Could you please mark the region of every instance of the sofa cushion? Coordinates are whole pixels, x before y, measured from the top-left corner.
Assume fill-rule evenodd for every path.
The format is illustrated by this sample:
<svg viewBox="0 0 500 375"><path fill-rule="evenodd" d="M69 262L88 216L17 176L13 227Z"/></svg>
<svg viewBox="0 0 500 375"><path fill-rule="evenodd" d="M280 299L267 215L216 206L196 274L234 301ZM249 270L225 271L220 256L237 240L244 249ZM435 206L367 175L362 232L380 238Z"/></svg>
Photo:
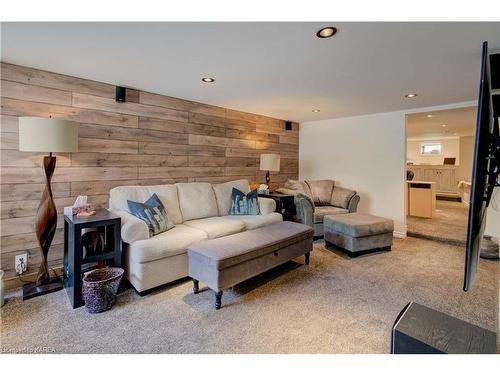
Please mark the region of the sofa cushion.
<svg viewBox="0 0 500 375"><path fill-rule="evenodd" d="M356 191L339 187L334 187L333 191L332 192L329 205L330 204L334 206L343 208L347 209L350 201L353 196L356 195Z"/></svg>
<svg viewBox="0 0 500 375"><path fill-rule="evenodd" d="M349 211L346 209L330 206L319 206L321 207L316 207L314 213L314 223L322 223L324 219L324 216L328 215L332 215L347 214Z"/></svg>
<svg viewBox="0 0 500 375"><path fill-rule="evenodd" d="M130 262L144 263L185 253L188 246L195 242L207 239L207 234L203 231L181 224L179 224L170 230L153 237L149 239L136 241L130 244L129 252Z"/></svg>
<svg viewBox="0 0 500 375"><path fill-rule="evenodd" d="M183 222L177 193L177 187L174 185L164 185L142 186L136 185L134 186L122 186L116 187L110 190L109 208L122 211L130 212L127 202L129 200L139 202L145 202L154 192L159 197L167 212L169 217L175 225Z"/></svg>
<svg viewBox="0 0 500 375"><path fill-rule="evenodd" d="M231 207L229 213L231 215L259 215L260 213L258 201L258 194L256 189L246 194L233 187L231 197Z"/></svg>
<svg viewBox="0 0 500 375"><path fill-rule="evenodd" d="M187 221L197 219L209 217L218 216L218 209L215 194L211 184L209 183L177 183L178 194L179 204L182 215L183 221Z"/></svg>
<svg viewBox="0 0 500 375"><path fill-rule="evenodd" d="M309 187L304 181L288 179L285 183L284 188L288 189L302 192L306 195L312 198L312 193Z"/></svg>
<svg viewBox="0 0 500 375"><path fill-rule="evenodd" d="M226 219L242 221L245 225L246 230L254 229L268 225L281 222L283 221L281 213L273 212L272 213L260 215L251 215L225 216Z"/></svg>
<svg viewBox="0 0 500 375"><path fill-rule="evenodd" d="M216 198L218 209L219 216L223 216L228 215L229 211L231 207L231 198L232 188L235 188L246 194L250 192L248 180L244 179L239 180L231 181L224 183L218 184L214 184L213 188Z"/></svg>
<svg viewBox="0 0 500 375"><path fill-rule="evenodd" d="M174 225L168 216L164 206L156 194L153 194L146 202L142 203L129 200L127 202L131 213L138 218L144 221L148 226L149 233L150 237L154 236L171 229Z"/></svg>
<svg viewBox="0 0 500 375"><path fill-rule="evenodd" d="M325 231L332 231L354 237L360 237L376 235L386 233L392 233L394 228L392 220L367 214L355 213L349 213L344 215L328 216L324 218L324 225Z"/></svg>
<svg viewBox="0 0 500 375"><path fill-rule="evenodd" d="M192 220L184 222L184 225L200 230L204 231L207 235L209 239L217 238L240 232L245 230L245 225L243 221L239 220L230 220L224 217L216 217L203 218L203 219Z"/></svg>
<svg viewBox="0 0 500 375"><path fill-rule="evenodd" d="M334 188L334 180L308 180L304 182L306 182L310 189L312 194L312 198L315 205L323 206L326 205L330 205L330 202L333 188Z"/></svg>

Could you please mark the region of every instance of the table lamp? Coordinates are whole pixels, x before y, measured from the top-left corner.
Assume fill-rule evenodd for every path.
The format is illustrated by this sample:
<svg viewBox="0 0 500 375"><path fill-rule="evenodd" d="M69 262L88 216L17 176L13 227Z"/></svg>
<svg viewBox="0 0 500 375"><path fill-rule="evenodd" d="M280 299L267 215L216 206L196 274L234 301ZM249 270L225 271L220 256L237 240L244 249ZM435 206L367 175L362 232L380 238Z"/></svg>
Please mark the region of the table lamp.
<svg viewBox="0 0 500 375"><path fill-rule="evenodd" d="M270 181L270 171L279 171L280 169L280 155L278 154L261 154L260 157L260 170L265 171L267 171L266 176L266 184L269 185Z"/></svg>
<svg viewBox="0 0 500 375"><path fill-rule="evenodd" d="M51 180L56 164L56 157L51 154L55 152L78 152L78 128L77 123L61 119L28 117L19 117L19 150L31 152L48 152L49 156L44 156L43 167L46 179L45 187L36 213L35 224L35 229L41 252L41 262L35 283L26 284L23 288L23 299L27 299L59 290L63 287L62 281L58 277L51 279L47 263L48 254L57 226L57 213L51 188Z"/></svg>

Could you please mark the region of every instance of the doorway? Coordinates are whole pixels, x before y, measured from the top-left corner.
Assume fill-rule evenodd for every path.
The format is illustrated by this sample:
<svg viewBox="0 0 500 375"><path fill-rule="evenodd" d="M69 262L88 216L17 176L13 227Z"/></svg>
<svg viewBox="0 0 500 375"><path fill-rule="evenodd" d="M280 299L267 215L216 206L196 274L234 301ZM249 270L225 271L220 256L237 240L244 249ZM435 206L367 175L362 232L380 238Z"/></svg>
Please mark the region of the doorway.
<svg viewBox="0 0 500 375"><path fill-rule="evenodd" d="M474 133L476 118L476 106L408 114L406 118L406 177L407 197L406 201L407 215L407 235L422 238L448 243L460 246L465 246L466 240L469 200L474 144Z"/></svg>

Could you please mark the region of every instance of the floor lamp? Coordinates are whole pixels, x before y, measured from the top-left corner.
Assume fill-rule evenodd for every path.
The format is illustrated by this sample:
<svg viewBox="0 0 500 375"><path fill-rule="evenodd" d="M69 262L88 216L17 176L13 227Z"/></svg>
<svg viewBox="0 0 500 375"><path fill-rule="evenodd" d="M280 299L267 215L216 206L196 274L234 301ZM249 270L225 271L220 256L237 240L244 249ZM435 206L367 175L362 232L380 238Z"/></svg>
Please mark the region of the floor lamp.
<svg viewBox="0 0 500 375"><path fill-rule="evenodd" d="M51 154L55 152L78 152L78 128L77 123L61 119L28 117L19 117L19 150L31 152L46 152L50 154L43 157L43 165L46 181L45 187L36 213L35 224L35 229L40 248L41 260L36 282L27 284L23 288L23 300L60 290L63 286L61 279L57 277L51 279L47 263L48 254L57 226L57 212L51 188L51 180L56 164L56 157Z"/></svg>

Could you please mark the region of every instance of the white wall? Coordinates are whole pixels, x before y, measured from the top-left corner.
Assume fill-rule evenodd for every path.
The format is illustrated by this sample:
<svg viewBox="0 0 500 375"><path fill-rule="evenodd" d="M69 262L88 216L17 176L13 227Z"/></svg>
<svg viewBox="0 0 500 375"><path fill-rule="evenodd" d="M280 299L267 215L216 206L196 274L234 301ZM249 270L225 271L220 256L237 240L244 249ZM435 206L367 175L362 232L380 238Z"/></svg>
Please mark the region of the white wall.
<svg viewBox="0 0 500 375"><path fill-rule="evenodd" d="M494 190L492 199L489 206L487 210L487 214L486 225L484 234L494 237L498 240L500 239L500 188L496 187Z"/></svg>
<svg viewBox="0 0 500 375"><path fill-rule="evenodd" d="M464 136L460 138L460 166L458 169L458 180L471 181L472 167L474 147L474 142L475 136Z"/></svg>
<svg viewBox="0 0 500 375"><path fill-rule="evenodd" d="M411 138L407 140L407 161L416 164L422 164L443 165L444 157L455 157L456 159L455 165L460 165L460 146L459 137L455 137L453 138L444 138L420 139L415 140ZM440 155L421 155L420 150L422 143L434 143L432 142L441 143L442 147L442 151Z"/></svg>
<svg viewBox="0 0 500 375"><path fill-rule="evenodd" d="M359 212L367 212L395 220L395 234L406 235L406 229L404 185L406 164L405 155L405 112L391 112L370 115L301 123L299 141L299 171L300 179L334 179L338 185L354 189L360 194Z"/></svg>

